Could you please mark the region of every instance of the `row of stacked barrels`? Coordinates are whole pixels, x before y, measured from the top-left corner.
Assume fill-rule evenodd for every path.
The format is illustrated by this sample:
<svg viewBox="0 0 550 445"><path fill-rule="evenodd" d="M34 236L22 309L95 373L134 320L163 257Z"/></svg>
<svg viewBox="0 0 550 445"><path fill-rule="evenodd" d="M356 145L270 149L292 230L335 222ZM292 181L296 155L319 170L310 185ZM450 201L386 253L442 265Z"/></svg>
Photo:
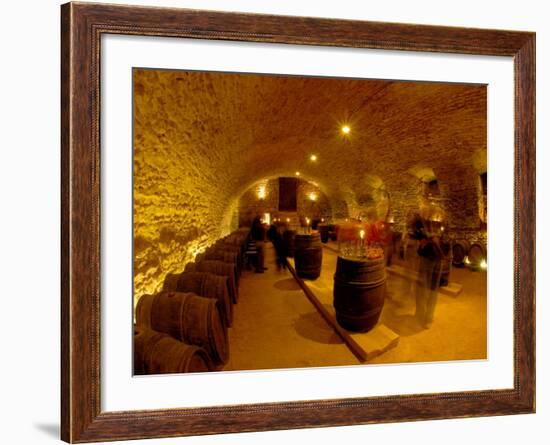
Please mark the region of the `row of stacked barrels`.
<svg viewBox="0 0 550 445"><path fill-rule="evenodd" d="M321 272L323 252L320 234L318 231L313 230L308 233L297 233L295 230L287 229L283 232L283 242L286 256L294 259L296 273L299 277L313 280L318 278Z"/></svg>
<svg viewBox="0 0 550 445"><path fill-rule="evenodd" d="M456 267L462 267L467 266L474 270L478 270L482 269L484 262L486 265L487 258L486 245L484 242L480 241L470 243L465 240L457 240L452 243L452 264Z"/></svg>
<svg viewBox="0 0 550 445"><path fill-rule="evenodd" d="M249 240L250 232L249 228L241 228L220 239L196 257L194 262L188 263L182 273L167 274L162 291L153 295L144 295L138 301L136 308L136 326L134 332L134 374L157 374L213 371L221 369L229 359L228 327L233 323L233 305L238 302L240 276L242 269L244 253Z"/></svg>

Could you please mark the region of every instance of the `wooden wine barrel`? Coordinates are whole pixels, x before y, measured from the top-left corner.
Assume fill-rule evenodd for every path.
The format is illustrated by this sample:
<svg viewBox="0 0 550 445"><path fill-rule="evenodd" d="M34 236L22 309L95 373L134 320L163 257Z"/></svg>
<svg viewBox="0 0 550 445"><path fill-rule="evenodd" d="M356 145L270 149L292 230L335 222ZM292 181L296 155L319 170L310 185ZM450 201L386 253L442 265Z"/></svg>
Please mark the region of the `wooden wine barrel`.
<svg viewBox="0 0 550 445"><path fill-rule="evenodd" d="M207 249L201 259L208 260L215 260L233 264L235 265L234 272L234 277L237 288L239 284L240 271L240 267L239 254L229 251L221 249L214 247Z"/></svg>
<svg viewBox="0 0 550 445"><path fill-rule="evenodd" d="M242 255L244 251L248 240L248 235L245 236L236 234L232 234L218 240L216 244L220 244L228 246L232 246L238 249Z"/></svg>
<svg viewBox="0 0 550 445"><path fill-rule="evenodd" d="M143 375L174 373L204 372L212 370L212 363L208 355L205 350L199 347L183 343L173 338L166 334L136 326L134 330L134 374Z"/></svg>
<svg viewBox="0 0 550 445"><path fill-rule="evenodd" d="M469 267L476 269L481 269L480 265L482 262L486 262L487 258L486 249L485 245L481 243L473 243L470 247L468 253Z"/></svg>
<svg viewBox="0 0 550 445"><path fill-rule="evenodd" d="M215 241L217 242L211 247L214 249L226 251L235 253L239 255L243 254L242 253L242 248L243 246L235 244L229 243L226 241L222 239L222 240Z"/></svg>
<svg viewBox="0 0 550 445"><path fill-rule="evenodd" d="M226 326L217 300L209 298L200 297L192 293L170 292L161 292L155 295L144 295L139 299L136 309L136 325L168 334L174 338L188 344L199 346L205 349L215 365L221 365L227 362L229 355L229 350Z"/></svg>
<svg viewBox="0 0 550 445"><path fill-rule="evenodd" d="M366 332L372 329L377 323L381 314L385 299L385 293L386 275L383 257L375 260L364 260L339 257L337 262L336 272L334 276L333 303L335 308L337 321L343 328L353 331Z"/></svg>
<svg viewBox="0 0 550 445"><path fill-rule="evenodd" d="M328 242L329 238L329 226L326 224L319 224L318 227L319 232L321 240L321 242L325 244Z"/></svg>
<svg viewBox="0 0 550 445"><path fill-rule="evenodd" d="M171 291L184 292L191 292L206 298L213 298L217 300L219 304L227 326L231 326L233 318L233 305L229 293L228 278L224 276L220 276L205 272L185 272L178 275L175 287Z"/></svg>
<svg viewBox="0 0 550 445"><path fill-rule="evenodd" d="M308 234L296 234L294 241L294 249L295 269L298 276L302 278L315 279L320 276L322 263L322 247L319 232Z"/></svg>
<svg viewBox="0 0 550 445"><path fill-rule="evenodd" d="M219 240L210 248L213 250L232 253L236 256L234 262L236 262L238 268L239 276L242 271L242 266L243 268L245 246L236 245L227 243L223 240Z"/></svg>
<svg viewBox="0 0 550 445"><path fill-rule="evenodd" d="M235 282L235 265L232 263L227 263L216 260L199 260L198 262L192 263L188 263L185 268L185 272L208 272L220 276L224 276L228 278L228 290L232 303L237 303L238 299L238 289Z"/></svg>
<svg viewBox="0 0 550 445"><path fill-rule="evenodd" d="M172 274L167 274L164 280L163 285L162 291L169 292L173 292L177 291L177 285L179 278L181 274L175 273L170 273Z"/></svg>
<svg viewBox="0 0 550 445"><path fill-rule="evenodd" d="M292 230L286 230L283 234L283 238L285 250L285 253L287 257L294 257L295 248L294 245L294 240L296 235L296 231Z"/></svg>
<svg viewBox="0 0 550 445"><path fill-rule="evenodd" d="M465 259L468 254L469 247L469 243L465 240L455 240L452 245L452 262L453 266L458 267L463 267Z"/></svg>

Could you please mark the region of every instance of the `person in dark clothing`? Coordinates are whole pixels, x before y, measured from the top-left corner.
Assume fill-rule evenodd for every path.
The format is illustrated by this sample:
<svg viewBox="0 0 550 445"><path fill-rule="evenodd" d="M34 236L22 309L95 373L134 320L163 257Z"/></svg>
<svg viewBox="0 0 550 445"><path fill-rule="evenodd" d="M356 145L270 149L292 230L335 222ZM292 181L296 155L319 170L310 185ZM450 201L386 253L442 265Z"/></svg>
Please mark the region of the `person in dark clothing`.
<svg viewBox="0 0 550 445"><path fill-rule="evenodd" d="M428 329L432 323L436 305L441 273L441 261L444 255L441 248L439 237L431 235L426 229L426 223L420 218L419 223L415 225L415 235L419 241L418 256L419 254L419 282L416 294L416 308L415 317L423 328Z"/></svg>
<svg viewBox="0 0 550 445"><path fill-rule="evenodd" d="M274 225L276 224L271 224L267 232L268 239L273 242L275 238L277 235L277 227Z"/></svg>
<svg viewBox="0 0 550 445"><path fill-rule="evenodd" d="M268 269L264 267L264 246L265 230L262 222L259 216L256 216L252 222L251 231L251 237L255 241L255 245L257 252L255 273L262 273Z"/></svg>
<svg viewBox="0 0 550 445"><path fill-rule="evenodd" d="M253 240L258 241L264 241L265 230L262 222L260 218L260 216L256 216L253 221L251 227L251 236Z"/></svg>
<svg viewBox="0 0 550 445"><path fill-rule="evenodd" d="M277 268L280 272L280 270L285 269L286 265L286 257L285 248L282 231L280 230L275 230L273 235L272 242L274 246L276 254L276 260Z"/></svg>

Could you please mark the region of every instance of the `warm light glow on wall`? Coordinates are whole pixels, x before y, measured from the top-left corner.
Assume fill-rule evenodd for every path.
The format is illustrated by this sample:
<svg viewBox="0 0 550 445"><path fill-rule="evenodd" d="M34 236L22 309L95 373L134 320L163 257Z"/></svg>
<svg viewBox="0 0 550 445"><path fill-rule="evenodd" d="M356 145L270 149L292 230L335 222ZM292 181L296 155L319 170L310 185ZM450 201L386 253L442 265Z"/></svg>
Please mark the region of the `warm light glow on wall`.
<svg viewBox="0 0 550 445"><path fill-rule="evenodd" d="M264 224L268 224L268 226L271 222L271 218L270 213L265 213L263 218L263 222Z"/></svg>
<svg viewBox="0 0 550 445"><path fill-rule="evenodd" d="M188 250L192 257L192 261L194 261L198 255L202 253L206 250L205 247L201 247L191 246Z"/></svg>
<svg viewBox="0 0 550 445"><path fill-rule="evenodd" d="M300 172L298 171L296 171L295 174L296 176L300 176Z"/></svg>
<svg viewBox="0 0 550 445"><path fill-rule="evenodd" d="M257 195L259 199L265 199L265 198L267 194L266 187L265 185L260 185L257 191Z"/></svg>
<svg viewBox="0 0 550 445"><path fill-rule="evenodd" d="M317 156L314 154L313 153L310 157L310 160L314 162L317 161Z"/></svg>
<svg viewBox="0 0 550 445"><path fill-rule="evenodd" d="M317 194L315 192L311 192L310 194L309 192L309 199L312 201L316 201L317 199Z"/></svg>
<svg viewBox="0 0 550 445"><path fill-rule="evenodd" d="M487 262L484 260L483 259L480 263L480 268L484 270L488 269L487 268Z"/></svg>

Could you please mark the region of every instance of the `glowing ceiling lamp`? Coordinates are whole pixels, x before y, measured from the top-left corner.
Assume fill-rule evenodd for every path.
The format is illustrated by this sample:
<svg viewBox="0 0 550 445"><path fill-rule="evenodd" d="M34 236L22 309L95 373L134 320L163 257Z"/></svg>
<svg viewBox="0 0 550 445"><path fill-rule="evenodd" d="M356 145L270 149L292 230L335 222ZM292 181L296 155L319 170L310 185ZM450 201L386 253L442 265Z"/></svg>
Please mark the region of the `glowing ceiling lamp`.
<svg viewBox="0 0 550 445"><path fill-rule="evenodd" d="M311 192L310 194L309 192L309 199L312 201L316 201L317 199L317 194L315 192Z"/></svg>
<svg viewBox="0 0 550 445"><path fill-rule="evenodd" d="M341 128L341 132L345 135L349 135L351 131L351 128L347 125L343 125Z"/></svg>
<svg viewBox="0 0 550 445"><path fill-rule="evenodd" d="M317 155L313 154L310 156L310 160L314 162L317 161Z"/></svg>

